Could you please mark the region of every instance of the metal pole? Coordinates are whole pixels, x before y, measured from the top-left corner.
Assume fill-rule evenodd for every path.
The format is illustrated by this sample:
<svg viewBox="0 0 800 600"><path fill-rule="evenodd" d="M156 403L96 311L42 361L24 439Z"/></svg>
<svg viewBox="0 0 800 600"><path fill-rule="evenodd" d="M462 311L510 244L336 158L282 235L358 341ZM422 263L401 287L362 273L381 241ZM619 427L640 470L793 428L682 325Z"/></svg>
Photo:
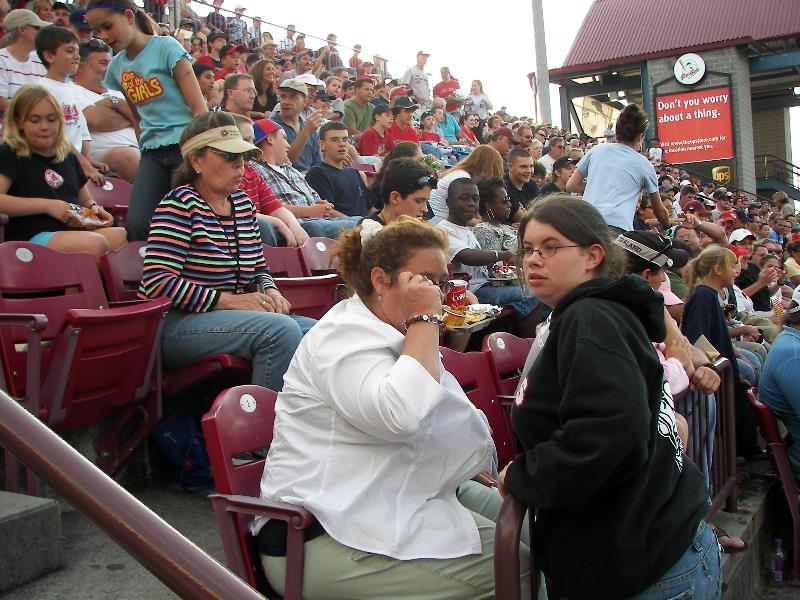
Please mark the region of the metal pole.
<svg viewBox="0 0 800 600"><path fill-rule="evenodd" d="M536 100L538 109L537 112L543 122L548 123L552 123L549 85L549 76L547 62L544 16L542 0L532 0L534 40L536 64L536 70L535 68L537 87Z"/></svg>
<svg viewBox="0 0 800 600"><path fill-rule="evenodd" d="M263 596L221 565L164 521L105 474L6 394L0 390L0 443L45 480L54 490L82 512L179 596L191 600L264 600Z"/></svg>

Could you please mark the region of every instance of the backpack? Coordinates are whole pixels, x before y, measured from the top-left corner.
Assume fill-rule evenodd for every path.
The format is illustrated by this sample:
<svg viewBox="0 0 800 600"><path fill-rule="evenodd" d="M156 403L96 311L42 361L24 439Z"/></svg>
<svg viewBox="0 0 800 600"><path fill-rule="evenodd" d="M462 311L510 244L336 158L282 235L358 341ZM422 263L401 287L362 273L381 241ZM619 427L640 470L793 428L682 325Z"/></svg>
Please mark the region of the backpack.
<svg viewBox="0 0 800 600"><path fill-rule="evenodd" d="M212 488L214 483L204 437L201 430L197 427L194 416L188 412L179 412L157 424L150 435L167 458L175 467L175 477L179 484L187 491L193 492Z"/></svg>

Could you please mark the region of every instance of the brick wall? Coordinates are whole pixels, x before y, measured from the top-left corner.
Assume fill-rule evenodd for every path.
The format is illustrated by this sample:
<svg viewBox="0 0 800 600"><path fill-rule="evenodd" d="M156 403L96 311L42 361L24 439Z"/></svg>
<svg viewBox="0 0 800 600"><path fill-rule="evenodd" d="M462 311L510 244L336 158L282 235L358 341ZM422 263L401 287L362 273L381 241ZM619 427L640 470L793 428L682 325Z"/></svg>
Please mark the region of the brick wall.
<svg viewBox="0 0 800 600"><path fill-rule="evenodd" d="M672 93L727 84L727 78L709 73L713 71L731 75L731 102L737 186L742 189L755 192L756 188L754 158L753 124L752 119L749 64L747 57L736 48L724 48L700 53L706 64L707 73L702 81L695 86L683 86L673 78L673 69L677 56L647 61L648 77L650 87L664 80L669 80L658 88L658 94ZM655 123L652 100L645 108L649 116L651 123Z"/></svg>
<svg viewBox="0 0 800 600"><path fill-rule="evenodd" d="M753 113L753 126L754 152L755 156L764 155L773 155L791 163L791 157L788 108L777 108Z"/></svg>

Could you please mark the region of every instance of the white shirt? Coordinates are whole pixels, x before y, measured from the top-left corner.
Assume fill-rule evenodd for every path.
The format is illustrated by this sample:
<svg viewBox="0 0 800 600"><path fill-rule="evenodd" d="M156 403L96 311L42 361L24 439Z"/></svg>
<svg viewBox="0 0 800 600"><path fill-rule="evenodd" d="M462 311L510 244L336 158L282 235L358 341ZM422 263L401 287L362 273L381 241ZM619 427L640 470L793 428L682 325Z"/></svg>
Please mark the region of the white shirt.
<svg viewBox="0 0 800 600"><path fill-rule="evenodd" d="M52 92L61 104L65 119L65 135L77 152L81 152L83 140L90 141L91 138L85 118L79 106L77 86L71 82L59 82L43 76L37 83L46 87Z"/></svg>
<svg viewBox="0 0 800 600"><path fill-rule="evenodd" d="M356 296L335 305L303 338L284 377L284 387L277 400L274 434L261 484L261 496L300 505L311 511L332 538L351 548L404 560L419 558L453 558L481 552L480 536L472 516L456 499L456 487L489 466L495 452L486 416L472 405L453 376L439 364L440 383L436 382L417 360L401 354L405 336L376 317ZM256 532L266 520L258 520L252 529Z"/></svg>
<svg viewBox="0 0 800 600"><path fill-rule="evenodd" d="M548 173L552 173L552 168L556 158L551 157L549 153L544 155L537 161L543 165Z"/></svg>
<svg viewBox="0 0 800 600"><path fill-rule="evenodd" d="M430 220L430 224L434 225L446 218L450 212L446 203L450 183L456 179L465 178L471 178L468 172L460 169L450 172L446 175L437 181L437 187L431 191L430 197L428 203L435 216Z"/></svg>
<svg viewBox="0 0 800 600"><path fill-rule="evenodd" d="M404 85L409 85L413 91L417 100L421 106L426 107L430 106L432 102L430 98L431 93L428 75L424 70L414 65L406 70L399 82Z"/></svg>
<svg viewBox="0 0 800 600"><path fill-rule="evenodd" d="M46 73L45 69L37 55L35 50L30 53L28 60L21 62L12 56L7 47L0 50L0 97L7 99L11 99L19 88L25 84L34 83L39 83Z"/></svg>
<svg viewBox="0 0 800 600"><path fill-rule="evenodd" d="M457 225L444 219L435 226L445 231L448 235L448 260L453 263L453 271L467 273L471 278L468 283L468 289L473 292L488 282L488 266L477 266L465 265L455 260L455 256L461 251L465 249L470 249L481 250L480 245L471 227Z"/></svg>
<svg viewBox="0 0 800 600"><path fill-rule="evenodd" d="M138 142L136 138L134 127L130 126L115 131L101 132L91 132L92 138L90 145L90 149L93 155L99 155L112 148L129 146L138 147ZM119 98L120 102L126 102L125 97L121 92L114 90L109 90L103 94L99 94L75 83L76 96L78 101L78 107L82 113L88 107L93 105L107 97L114 96Z"/></svg>

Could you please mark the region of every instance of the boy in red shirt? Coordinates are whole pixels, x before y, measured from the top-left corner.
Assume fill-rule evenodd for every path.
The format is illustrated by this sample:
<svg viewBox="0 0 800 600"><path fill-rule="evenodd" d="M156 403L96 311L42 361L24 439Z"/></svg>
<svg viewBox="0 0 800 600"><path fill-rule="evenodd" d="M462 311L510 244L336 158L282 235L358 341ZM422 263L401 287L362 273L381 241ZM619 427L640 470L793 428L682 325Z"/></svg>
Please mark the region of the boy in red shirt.
<svg viewBox="0 0 800 600"><path fill-rule="evenodd" d="M390 133L392 136L395 144L401 141L408 141L419 145L419 137L415 128L411 126L414 111L420 106L407 96L402 95L395 98L392 107L392 112L394 116L394 121L390 129Z"/></svg>
<svg viewBox="0 0 800 600"><path fill-rule="evenodd" d="M382 158L394 148L395 142L390 130L394 121L392 110L387 104L382 106L378 106L373 109L373 125L366 130L359 139L356 147L360 156L377 156Z"/></svg>

